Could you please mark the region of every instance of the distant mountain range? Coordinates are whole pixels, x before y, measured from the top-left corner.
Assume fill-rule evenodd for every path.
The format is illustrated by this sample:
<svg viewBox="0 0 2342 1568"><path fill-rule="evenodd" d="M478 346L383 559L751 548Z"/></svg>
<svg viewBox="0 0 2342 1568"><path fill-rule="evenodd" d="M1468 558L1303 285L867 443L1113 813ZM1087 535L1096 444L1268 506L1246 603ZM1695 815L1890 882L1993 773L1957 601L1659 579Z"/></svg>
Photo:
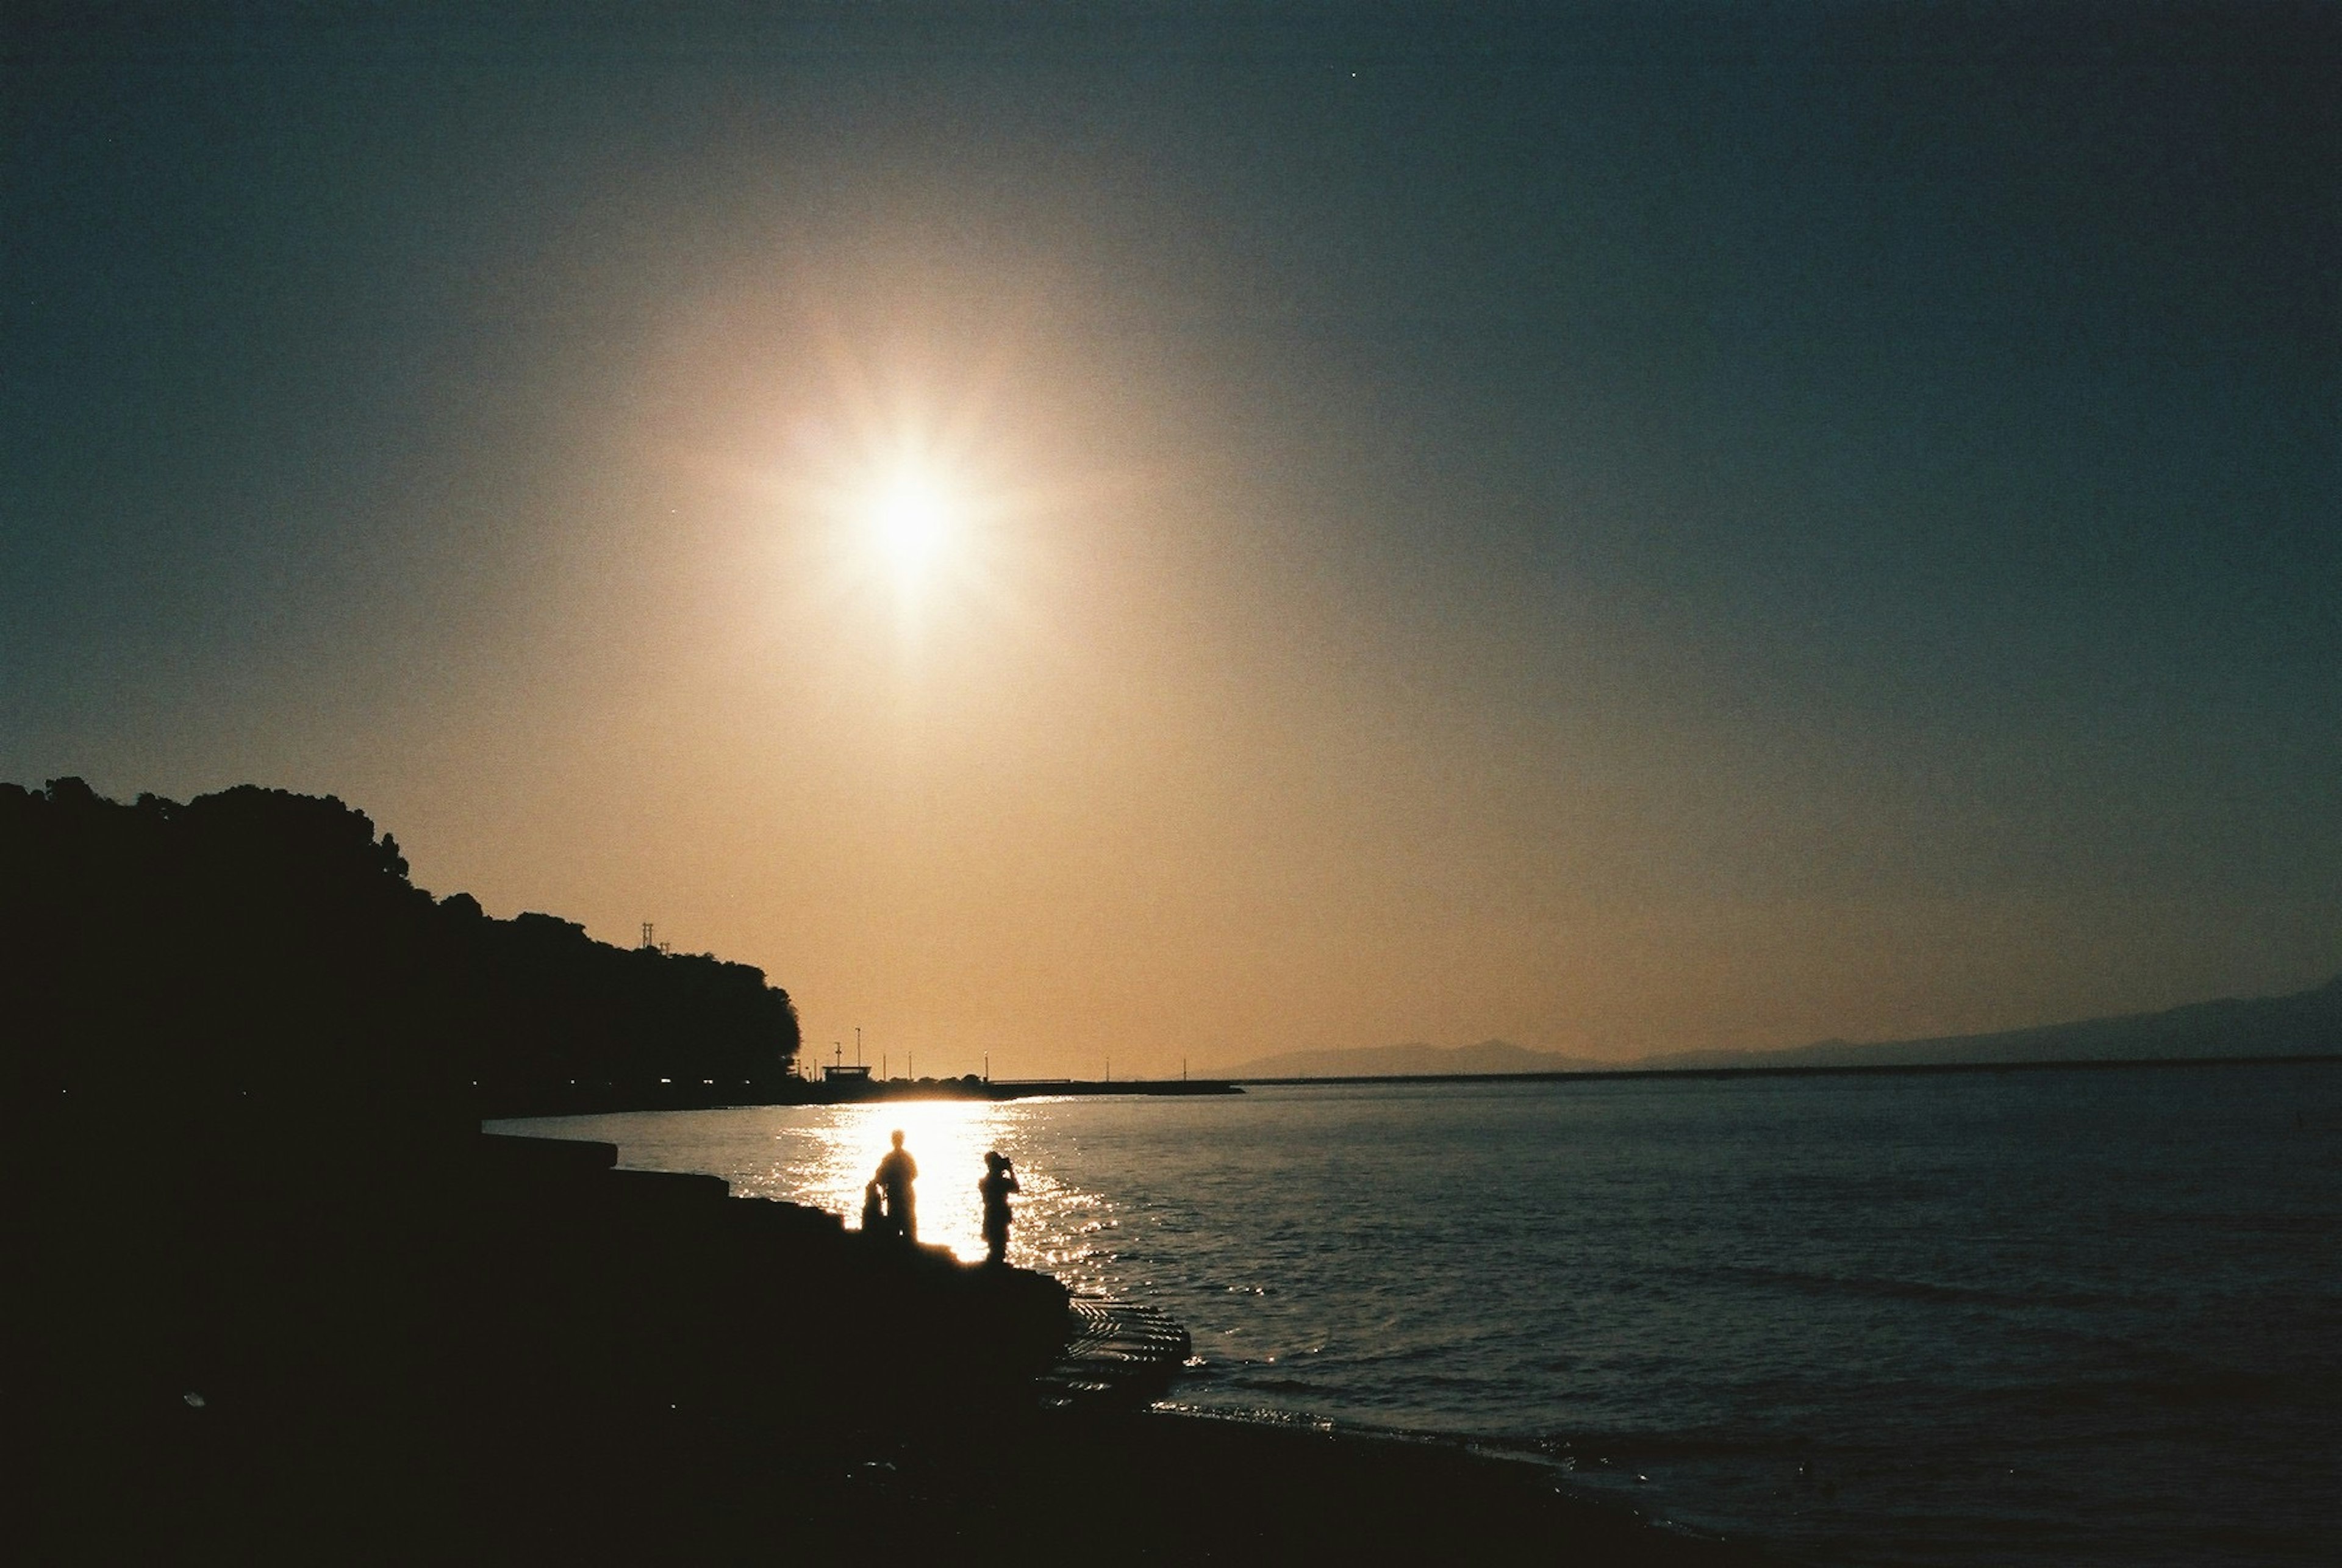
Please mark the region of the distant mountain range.
<svg viewBox="0 0 2342 1568"><path fill-rule="evenodd" d="M1249 1061L1219 1072L1226 1077L1292 1077L1447 1074L1524 1074L1616 1069L1620 1063L1533 1051L1494 1038L1474 1045L1444 1049L1419 1043L1351 1049L1327 1049L1288 1053Z"/></svg>
<svg viewBox="0 0 2342 1568"><path fill-rule="evenodd" d="M1219 1071L1226 1078L1256 1078L1561 1073L1596 1070L1711 1070L1720 1068L1871 1066L2342 1054L2342 974L2322 986L2277 997L2206 1001L2159 1012L2105 1017L1995 1033L1868 1043L1831 1040L1776 1050L1710 1050L1663 1053L1622 1062L1532 1051L1498 1040L1445 1050L1423 1044L1289 1053L1255 1059Z"/></svg>

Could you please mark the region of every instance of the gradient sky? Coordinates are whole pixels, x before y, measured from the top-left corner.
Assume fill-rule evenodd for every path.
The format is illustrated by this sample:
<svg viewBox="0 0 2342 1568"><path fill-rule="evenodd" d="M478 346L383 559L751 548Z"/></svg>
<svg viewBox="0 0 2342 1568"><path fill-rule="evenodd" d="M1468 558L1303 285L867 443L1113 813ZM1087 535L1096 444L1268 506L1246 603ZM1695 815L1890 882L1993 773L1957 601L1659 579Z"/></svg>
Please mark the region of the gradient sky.
<svg viewBox="0 0 2342 1568"><path fill-rule="evenodd" d="M814 1052L838 1039L924 1073L1166 1073L1290 1049L1490 1038L1592 1055L1978 1030L2316 984L2342 965L2342 5L1730 4L1432 10L1374 6L737 5L641 20L631 6L58 6L11 3L0 30L0 778L184 796L247 781L343 796L399 836L424 886L744 959L794 993ZM923 571L897 571L868 518L906 464L950 499L953 527Z"/></svg>

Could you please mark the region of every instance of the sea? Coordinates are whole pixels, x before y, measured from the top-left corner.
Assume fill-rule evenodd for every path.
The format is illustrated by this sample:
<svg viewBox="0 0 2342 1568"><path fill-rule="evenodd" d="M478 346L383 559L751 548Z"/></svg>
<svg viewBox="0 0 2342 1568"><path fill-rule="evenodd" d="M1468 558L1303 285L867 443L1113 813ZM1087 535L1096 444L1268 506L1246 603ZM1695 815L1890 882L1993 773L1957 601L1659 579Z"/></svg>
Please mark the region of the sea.
<svg viewBox="0 0 2342 1568"><path fill-rule="evenodd" d="M1562 1486L1626 1503L1667 1527L1753 1542L1809 1564L2322 1564L2342 1560L2342 1059L2332 1062L1959 1073L1256 1086L1237 1096L938 1102L658 1113L493 1124L495 1129L613 1141L629 1167L716 1174L736 1191L859 1215L863 1184L897 1128L918 1162L921 1237L981 1257L976 1184L988 1149L1009 1154L1023 1184L1010 1259L1087 1291L1153 1303L1187 1325L1196 1356L1166 1403L1203 1414L1453 1442L1548 1465ZM854 1331L811 1304L785 1332L827 1343Z"/></svg>

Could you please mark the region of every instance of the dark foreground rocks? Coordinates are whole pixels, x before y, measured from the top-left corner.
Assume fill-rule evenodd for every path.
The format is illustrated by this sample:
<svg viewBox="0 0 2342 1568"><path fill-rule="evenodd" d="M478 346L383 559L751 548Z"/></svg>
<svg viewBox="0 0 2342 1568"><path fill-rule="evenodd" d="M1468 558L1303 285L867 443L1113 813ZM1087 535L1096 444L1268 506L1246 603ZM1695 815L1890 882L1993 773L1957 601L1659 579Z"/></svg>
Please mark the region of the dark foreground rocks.
<svg viewBox="0 0 2342 1568"><path fill-rule="evenodd" d="M728 1198L720 1181L613 1170L607 1145L533 1145L445 1130L237 1124L215 1109L177 1129L154 1115L127 1140L118 1114L16 1145L11 1193L7 1403L15 1465L10 1541L20 1562L849 1563L946 1553L976 1563L1062 1558L1146 1563L1447 1560L1465 1553L1595 1564L1717 1564L1752 1560L1742 1552L1655 1532L1626 1513L1558 1494L1549 1473L1446 1450L1117 1409L1100 1400L1045 1408L1073 1317L1055 1280L861 1237L814 1210Z"/></svg>
<svg viewBox="0 0 2342 1568"><path fill-rule="evenodd" d="M1067 1336L1067 1293L1054 1279L846 1232L835 1216L795 1205L732 1199L716 1178L616 1171L610 1147L490 1138L431 1119L284 1118L224 1107L116 1102L96 1115L48 1108L8 1150L5 1405L20 1467L17 1542L36 1541L45 1559L411 1556L486 1533L522 1553L562 1510L582 1517L693 1490L700 1458L666 1446L668 1433L853 1434L931 1412L972 1414L1024 1405Z"/></svg>

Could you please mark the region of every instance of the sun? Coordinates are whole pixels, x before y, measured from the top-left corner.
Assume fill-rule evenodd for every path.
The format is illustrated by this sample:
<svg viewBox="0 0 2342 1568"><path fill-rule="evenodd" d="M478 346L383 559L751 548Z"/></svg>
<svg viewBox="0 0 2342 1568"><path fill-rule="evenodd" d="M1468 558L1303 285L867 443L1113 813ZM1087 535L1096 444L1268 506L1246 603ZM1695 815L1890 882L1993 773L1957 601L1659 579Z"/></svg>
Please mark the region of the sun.
<svg viewBox="0 0 2342 1568"><path fill-rule="evenodd" d="M899 574L906 578L920 575L944 550L953 530L956 510L942 487L925 473L906 472L896 474L881 489L871 509L870 520L877 546Z"/></svg>

